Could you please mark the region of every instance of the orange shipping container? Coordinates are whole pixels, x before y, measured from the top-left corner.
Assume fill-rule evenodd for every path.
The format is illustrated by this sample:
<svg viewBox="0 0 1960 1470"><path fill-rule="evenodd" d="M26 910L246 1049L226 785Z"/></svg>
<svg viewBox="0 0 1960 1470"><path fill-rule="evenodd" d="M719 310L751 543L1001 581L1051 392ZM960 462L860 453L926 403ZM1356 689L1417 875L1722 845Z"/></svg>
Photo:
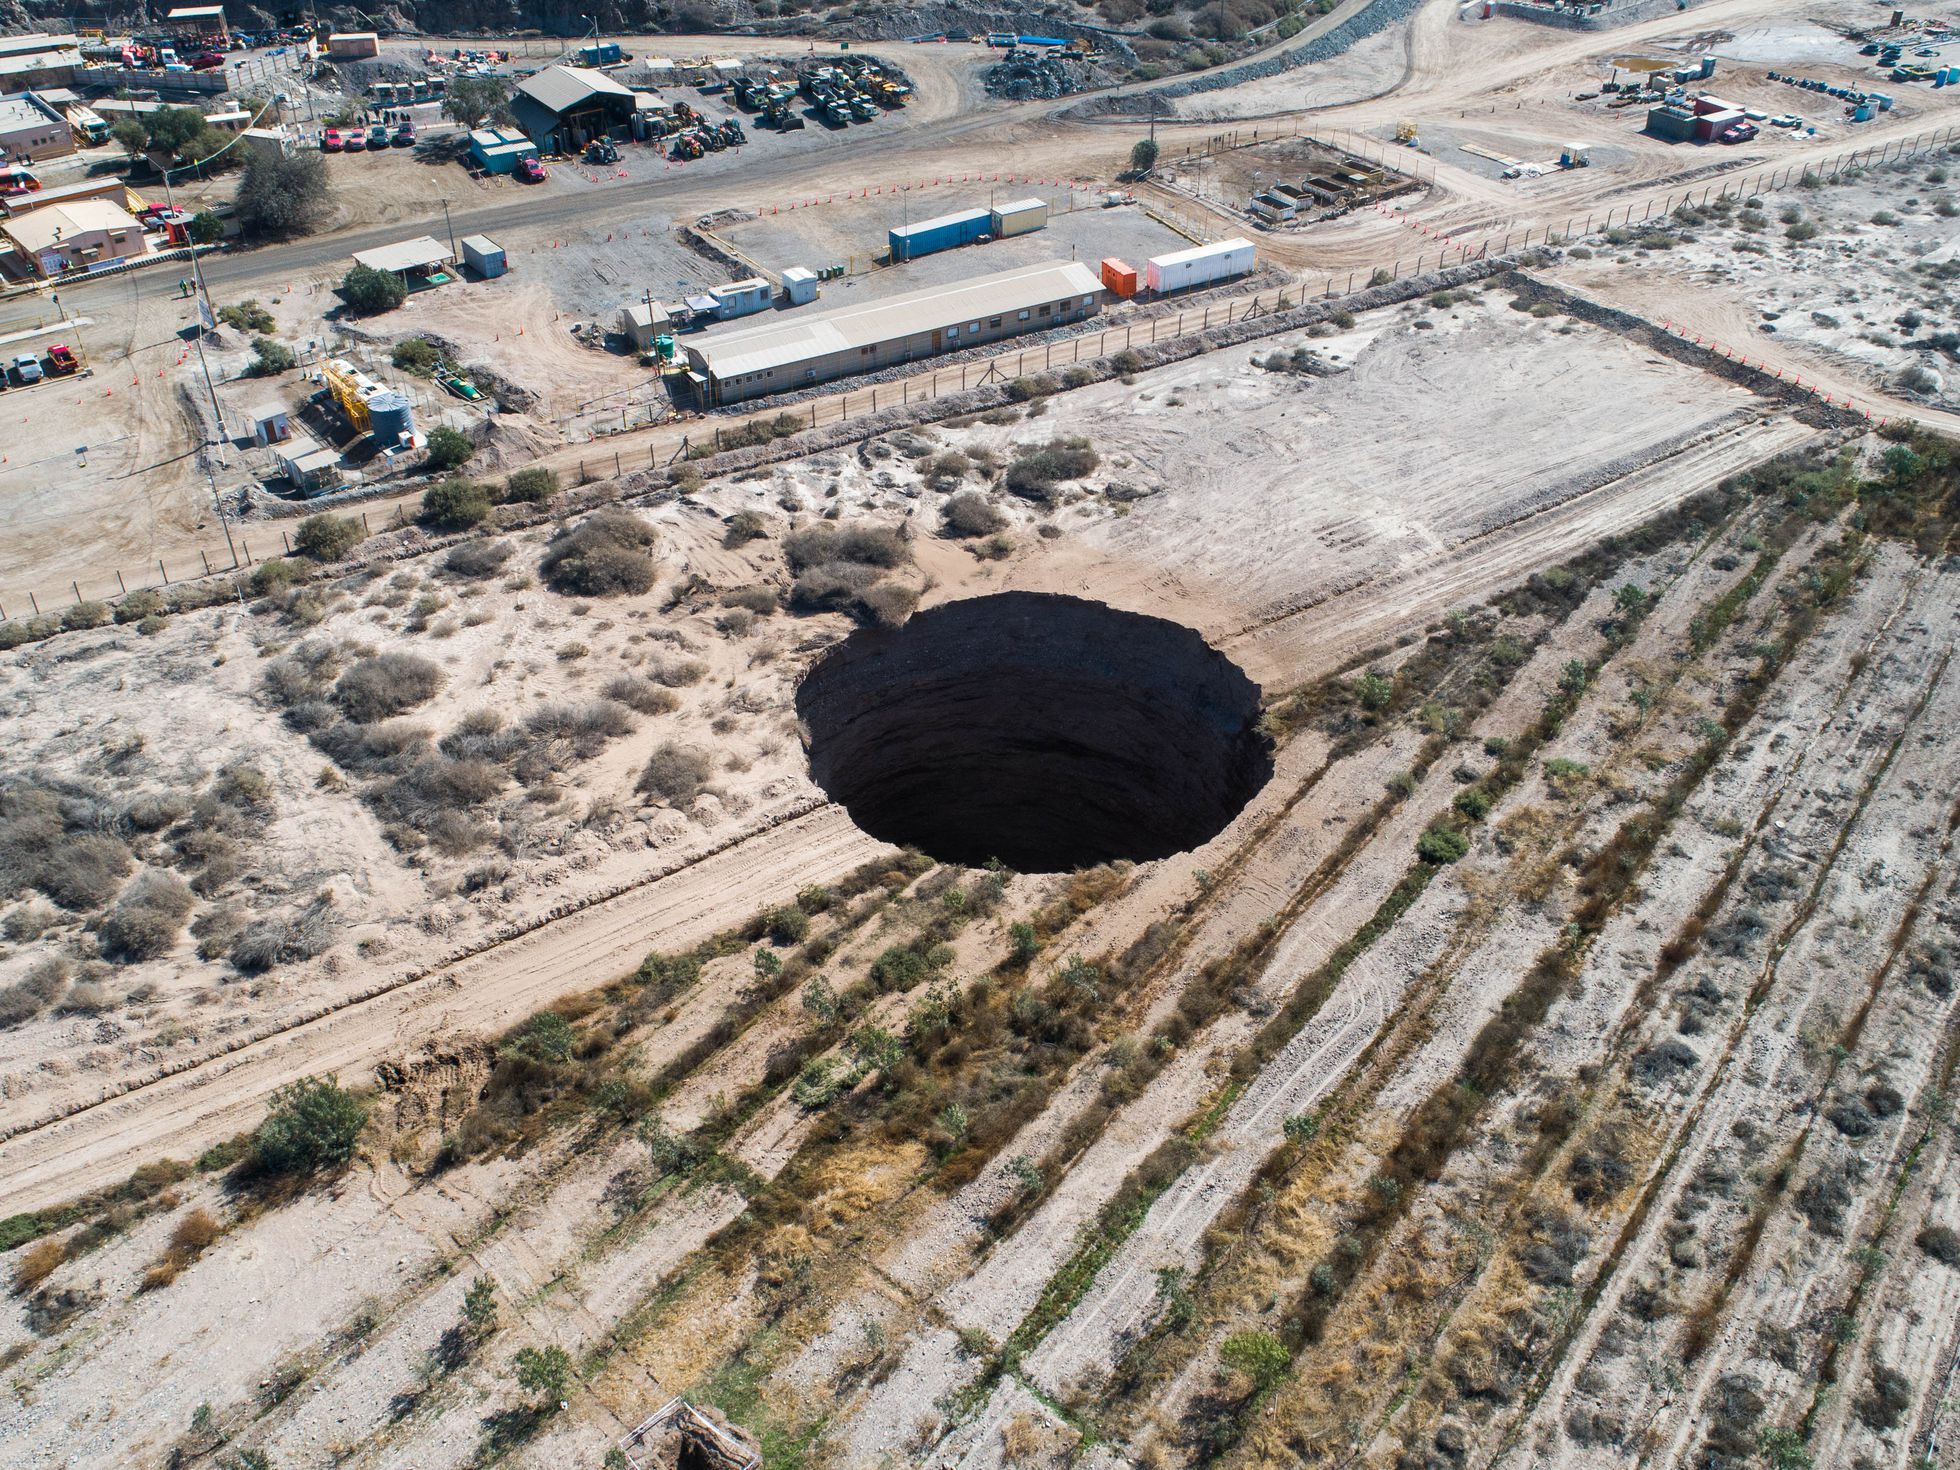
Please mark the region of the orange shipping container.
<svg viewBox="0 0 1960 1470"><path fill-rule="evenodd" d="M1116 295L1125 298L1133 296L1137 291L1139 282L1137 270L1117 258L1105 258L1100 264L1100 277L1104 285Z"/></svg>

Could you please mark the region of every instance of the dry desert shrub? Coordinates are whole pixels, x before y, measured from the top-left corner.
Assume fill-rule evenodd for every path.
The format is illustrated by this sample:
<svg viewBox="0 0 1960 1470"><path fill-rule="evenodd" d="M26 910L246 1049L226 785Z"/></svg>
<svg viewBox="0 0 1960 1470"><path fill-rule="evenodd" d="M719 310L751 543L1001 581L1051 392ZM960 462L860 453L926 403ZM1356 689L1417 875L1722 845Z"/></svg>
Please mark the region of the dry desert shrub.
<svg viewBox="0 0 1960 1470"><path fill-rule="evenodd" d="M1003 531L1008 521L983 495L969 491L957 495L948 501L942 510L943 528L947 535L963 538L987 536Z"/></svg>
<svg viewBox="0 0 1960 1470"><path fill-rule="evenodd" d="M333 688L333 699L347 719L363 725L389 719L431 699L442 688L442 674L433 661L408 653L384 653L360 660L339 677Z"/></svg>
<svg viewBox="0 0 1960 1470"><path fill-rule="evenodd" d="M548 545L539 569L547 586L561 594L583 596L641 595L651 590L657 574L653 553L659 539L653 527L632 512L615 507L596 511L575 526L557 532Z"/></svg>
<svg viewBox="0 0 1960 1470"><path fill-rule="evenodd" d="M49 1237L36 1243L23 1254L15 1269L13 1291L16 1296L24 1296L34 1291L61 1265L68 1259L69 1250L65 1240Z"/></svg>
<svg viewBox="0 0 1960 1470"><path fill-rule="evenodd" d="M605 698L643 715L658 715L672 712L680 703L678 696L655 681L638 675L621 675L609 681L602 691Z"/></svg>
<svg viewBox="0 0 1960 1470"><path fill-rule="evenodd" d="M101 924L97 939L104 957L126 963L158 958L174 947L194 904L190 888L172 873L148 871L138 876L124 891Z"/></svg>
<svg viewBox="0 0 1960 1470"><path fill-rule="evenodd" d="M259 920L245 927L231 945L229 958L234 967L245 974L257 974L279 965L309 959L325 951L331 945L333 897L324 891L295 913Z"/></svg>
<svg viewBox="0 0 1960 1470"><path fill-rule="evenodd" d="M781 606L781 594L773 587L762 584L732 589L722 594L721 602L724 607L743 609L758 616L767 617L779 611Z"/></svg>
<svg viewBox="0 0 1960 1470"><path fill-rule="evenodd" d="M889 569L908 564L912 557L903 535L895 529L871 524L844 526L821 524L792 533L784 542L784 555L791 569L799 573L820 565L842 563Z"/></svg>
<svg viewBox="0 0 1960 1470"><path fill-rule="evenodd" d="M666 801L677 807L690 804L705 788L713 768L710 753L697 747L683 745L665 741L653 751L638 781L638 790Z"/></svg>
<svg viewBox="0 0 1960 1470"><path fill-rule="evenodd" d="M36 963L22 979L0 988L0 1030L16 1027L34 1019L60 1000L70 978L71 966L64 957L51 956Z"/></svg>
<svg viewBox="0 0 1960 1470"><path fill-rule="evenodd" d="M163 1254L149 1267L141 1281L140 1289L145 1291L158 1289L171 1283L222 1235L222 1226L206 1209L198 1208L190 1211L179 1221Z"/></svg>
<svg viewBox="0 0 1960 1470"><path fill-rule="evenodd" d="M445 555L441 563L441 570L450 575L467 580L477 580L497 575L512 556L512 548L502 540L484 539L463 542L451 548Z"/></svg>

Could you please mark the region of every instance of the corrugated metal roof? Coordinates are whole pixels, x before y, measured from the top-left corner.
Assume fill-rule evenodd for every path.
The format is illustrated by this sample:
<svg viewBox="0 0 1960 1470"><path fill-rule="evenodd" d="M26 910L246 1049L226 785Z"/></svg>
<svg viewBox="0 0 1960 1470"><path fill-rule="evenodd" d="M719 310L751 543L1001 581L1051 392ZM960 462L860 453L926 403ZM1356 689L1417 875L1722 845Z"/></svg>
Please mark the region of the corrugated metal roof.
<svg viewBox="0 0 1960 1470"><path fill-rule="evenodd" d="M993 213L1003 216L1010 216L1033 210L1047 210L1047 201L1037 197L1029 197L999 204L994 207Z"/></svg>
<svg viewBox="0 0 1960 1470"><path fill-rule="evenodd" d="M425 236L353 254L352 258L359 264L378 270L405 271L448 262L453 258L451 252L433 237Z"/></svg>
<svg viewBox="0 0 1960 1470"><path fill-rule="evenodd" d="M504 249L488 236L482 235L465 236L459 243L464 251L481 255L500 254Z"/></svg>
<svg viewBox="0 0 1960 1470"><path fill-rule="evenodd" d="M893 238L907 239L978 219L983 220L991 218L988 210L975 208L943 215L907 225L891 228L888 233Z"/></svg>
<svg viewBox="0 0 1960 1470"><path fill-rule="evenodd" d="M611 95L631 101L633 92L603 72L589 69L554 65L520 82L517 91L551 112L564 113L596 96Z"/></svg>
<svg viewBox="0 0 1960 1470"><path fill-rule="evenodd" d="M1102 286L1090 269L1080 263L1056 261L1019 268L966 281L933 287L820 313L805 314L771 323L708 334L688 347L715 377L725 379L944 328L1077 295L1101 294Z"/></svg>

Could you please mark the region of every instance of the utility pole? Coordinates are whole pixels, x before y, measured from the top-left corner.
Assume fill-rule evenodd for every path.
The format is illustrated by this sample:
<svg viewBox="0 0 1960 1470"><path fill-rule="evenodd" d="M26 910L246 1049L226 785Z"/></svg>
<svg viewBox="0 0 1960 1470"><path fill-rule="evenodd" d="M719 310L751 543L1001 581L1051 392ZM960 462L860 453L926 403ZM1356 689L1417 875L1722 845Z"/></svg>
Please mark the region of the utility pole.
<svg viewBox="0 0 1960 1470"><path fill-rule="evenodd" d="M457 255L457 246L450 215L450 209L448 201L445 197L441 202L444 211L446 228L451 248L452 262Z"/></svg>

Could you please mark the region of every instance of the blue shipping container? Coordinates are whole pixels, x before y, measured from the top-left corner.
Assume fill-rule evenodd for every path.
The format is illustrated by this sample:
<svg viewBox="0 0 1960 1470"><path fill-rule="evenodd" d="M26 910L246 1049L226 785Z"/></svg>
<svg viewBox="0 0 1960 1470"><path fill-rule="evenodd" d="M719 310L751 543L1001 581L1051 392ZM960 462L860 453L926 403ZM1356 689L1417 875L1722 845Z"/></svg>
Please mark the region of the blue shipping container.
<svg viewBox="0 0 1960 1470"><path fill-rule="evenodd" d="M892 262L899 262L971 243L990 232L991 216L987 209L974 209L889 229L888 240Z"/></svg>

